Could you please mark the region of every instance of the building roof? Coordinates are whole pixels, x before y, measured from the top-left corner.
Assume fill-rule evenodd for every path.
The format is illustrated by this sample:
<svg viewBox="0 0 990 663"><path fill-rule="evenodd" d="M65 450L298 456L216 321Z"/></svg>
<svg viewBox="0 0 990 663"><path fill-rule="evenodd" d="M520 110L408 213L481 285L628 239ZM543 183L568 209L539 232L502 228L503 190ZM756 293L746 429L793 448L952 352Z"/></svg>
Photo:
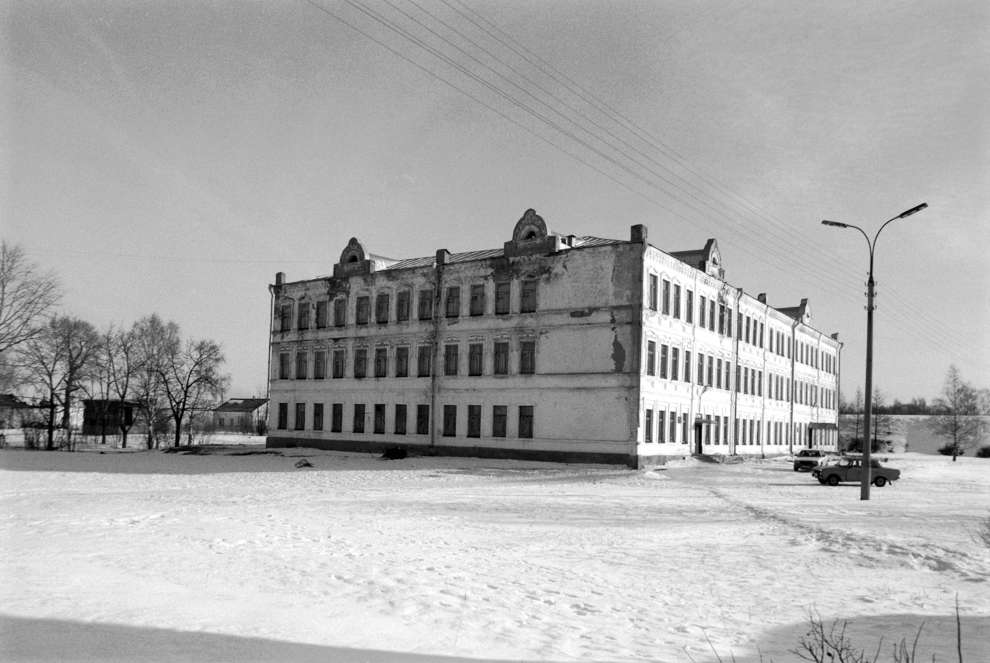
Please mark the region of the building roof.
<svg viewBox="0 0 990 663"><path fill-rule="evenodd" d="M0 407L11 408L30 408L30 405L22 401L12 394L0 394Z"/></svg>
<svg viewBox="0 0 990 663"><path fill-rule="evenodd" d="M230 399L216 408L215 412L252 412L268 403L268 399L252 398L238 398L234 399Z"/></svg>
<svg viewBox="0 0 990 663"><path fill-rule="evenodd" d="M486 249L457 253L451 253L447 259L447 264L452 264L504 257L504 248ZM379 269L386 270L393 270L426 267L432 267L435 263L435 256L412 258L399 260ZM591 236L573 236L571 248L590 247L622 243L623 241Z"/></svg>

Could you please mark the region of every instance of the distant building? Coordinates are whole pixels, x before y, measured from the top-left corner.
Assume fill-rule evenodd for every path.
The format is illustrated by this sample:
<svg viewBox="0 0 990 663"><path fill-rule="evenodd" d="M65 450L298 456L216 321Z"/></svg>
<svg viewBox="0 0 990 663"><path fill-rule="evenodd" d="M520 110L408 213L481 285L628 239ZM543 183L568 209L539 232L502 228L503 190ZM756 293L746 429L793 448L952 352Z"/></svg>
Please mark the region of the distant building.
<svg viewBox="0 0 990 663"><path fill-rule="evenodd" d="M134 414L139 404L131 401L122 401L118 399L84 399L83 404L83 414L82 435L114 435L120 433L122 423L130 430L135 420Z"/></svg>
<svg viewBox="0 0 990 663"><path fill-rule="evenodd" d="M38 418L35 416L36 408L22 401L12 394L0 394L0 429L8 429L19 428L23 424Z"/></svg>
<svg viewBox="0 0 990 663"><path fill-rule="evenodd" d="M277 273L273 293L270 390L272 403L268 445L375 451L398 445L450 454L648 465L686 454L782 454L801 447L835 448L841 342L813 327L809 301L786 307L771 307L763 294L753 297L727 282L716 240L697 250L668 253L648 243L646 227L633 225L628 241L552 233L534 210L527 210L501 248L454 254L442 249L433 257L392 260L369 254L357 239L350 239L331 275L292 283Z"/></svg>
<svg viewBox="0 0 990 663"><path fill-rule="evenodd" d="M256 434L263 429L268 415L267 408L268 400L256 398L236 398L228 400L213 411L213 421L215 429L219 431Z"/></svg>

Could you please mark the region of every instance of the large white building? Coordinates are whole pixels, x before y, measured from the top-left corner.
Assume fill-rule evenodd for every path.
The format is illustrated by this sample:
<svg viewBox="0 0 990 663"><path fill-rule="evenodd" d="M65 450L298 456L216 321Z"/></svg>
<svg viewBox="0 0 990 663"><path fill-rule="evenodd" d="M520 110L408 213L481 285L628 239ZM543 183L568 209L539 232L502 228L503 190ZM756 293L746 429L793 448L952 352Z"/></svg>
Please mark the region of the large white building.
<svg viewBox="0 0 990 663"><path fill-rule="evenodd" d="M629 240L555 234L533 210L527 210L502 248L454 254L442 249L433 257L393 260L370 255L356 238L349 241L329 276L288 283L280 272L272 289L269 445L376 451L395 446L452 454L646 465L689 454L782 454L808 446L836 448L840 342L812 327L808 303L779 309L726 283L716 240L698 250L668 253L649 244L645 226L632 226Z"/></svg>

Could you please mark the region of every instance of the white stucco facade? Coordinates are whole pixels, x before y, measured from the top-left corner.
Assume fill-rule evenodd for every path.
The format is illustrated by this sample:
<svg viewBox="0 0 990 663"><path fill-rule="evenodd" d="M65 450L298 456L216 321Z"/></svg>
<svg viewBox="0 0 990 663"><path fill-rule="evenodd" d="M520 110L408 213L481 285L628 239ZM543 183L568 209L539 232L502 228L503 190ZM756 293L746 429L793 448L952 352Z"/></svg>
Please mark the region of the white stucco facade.
<svg viewBox="0 0 990 663"><path fill-rule="evenodd" d="M354 238L347 244L329 276L288 283L280 272L272 286L269 445L371 450L400 446L452 454L538 458L641 465L691 453L771 454L811 445L834 448L840 343L812 328L806 302L792 309L775 309L725 283L715 240L699 251L669 254L648 244L644 226L632 226L628 241L554 234L533 210L526 211L503 248L455 254L440 249L433 258L391 260L373 256Z"/></svg>

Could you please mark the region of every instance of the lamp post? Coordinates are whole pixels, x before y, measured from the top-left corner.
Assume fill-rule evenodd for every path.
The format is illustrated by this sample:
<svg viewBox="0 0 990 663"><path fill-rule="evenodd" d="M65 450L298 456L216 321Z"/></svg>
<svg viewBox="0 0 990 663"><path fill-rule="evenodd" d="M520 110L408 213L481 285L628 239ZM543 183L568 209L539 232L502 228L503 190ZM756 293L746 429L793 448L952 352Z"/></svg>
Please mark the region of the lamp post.
<svg viewBox="0 0 990 663"><path fill-rule="evenodd" d="M861 481L861 500L870 500L870 486L872 481L871 462L872 440L870 434L870 429L872 409L872 376L873 332L874 288L875 284L873 272L875 247L880 233L887 225L896 220L905 218L923 210L928 207L927 203L922 203L886 221L871 239L863 229L855 225L827 220L821 220L823 225L841 228L852 228L857 230L863 235L867 242L869 250L869 272L867 286L867 322L865 394L864 428L866 440L863 446Z"/></svg>

